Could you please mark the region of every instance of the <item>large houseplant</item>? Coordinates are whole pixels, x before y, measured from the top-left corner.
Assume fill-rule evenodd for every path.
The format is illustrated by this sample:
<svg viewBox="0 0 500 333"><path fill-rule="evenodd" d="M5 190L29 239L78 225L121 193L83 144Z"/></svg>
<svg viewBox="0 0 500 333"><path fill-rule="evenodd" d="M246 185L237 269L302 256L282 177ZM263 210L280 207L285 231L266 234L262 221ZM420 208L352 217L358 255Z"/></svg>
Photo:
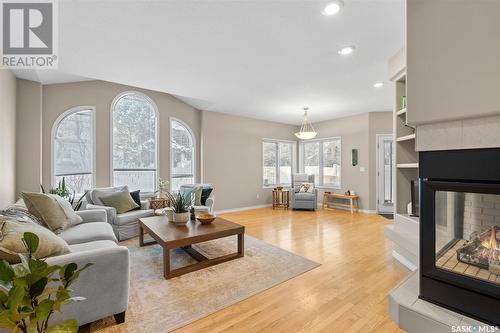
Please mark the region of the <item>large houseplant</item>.
<svg viewBox="0 0 500 333"><path fill-rule="evenodd" d="M192 190L184 193L178 192L174 194L169 192L165 192L169 199L170 205L173 210L173 219L175 224L182 225L188 222L190 217L189 212L189 208L192 203Z"/></svg>
<svg viewBox="0 0 500 333"><path fill-rule="evenodd" d="M44 260L36 259L33 255L39 247L39 237L35 233L25 232L22 239L28 254L19 254L22 263L15 265L10 265L6 260L0 260L0 328L7 329L11 332L34 333L77 333L79 324L74 320L66 320L58 324L49 325L49 320L54 311L60 311L62 306L71 302L86 299L82 297L71 297L70 285L77 279L81 272L92 264L88 264L79 269L74 262L63 266L47 264Z"/></svg>

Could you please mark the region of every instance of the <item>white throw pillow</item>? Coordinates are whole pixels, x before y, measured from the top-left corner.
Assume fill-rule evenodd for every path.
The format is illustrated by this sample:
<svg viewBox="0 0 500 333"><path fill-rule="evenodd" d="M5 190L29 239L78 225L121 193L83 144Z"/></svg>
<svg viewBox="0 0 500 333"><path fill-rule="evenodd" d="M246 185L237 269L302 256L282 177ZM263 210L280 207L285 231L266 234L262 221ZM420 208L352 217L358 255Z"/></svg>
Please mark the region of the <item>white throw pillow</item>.
<svg viewBox="0 0 500 333"><path fill-rule="evenodd" d="M308 183L306 182L301 184L299 192L302 193L313 193L314 189L314 184L312 183Z"/></svg>

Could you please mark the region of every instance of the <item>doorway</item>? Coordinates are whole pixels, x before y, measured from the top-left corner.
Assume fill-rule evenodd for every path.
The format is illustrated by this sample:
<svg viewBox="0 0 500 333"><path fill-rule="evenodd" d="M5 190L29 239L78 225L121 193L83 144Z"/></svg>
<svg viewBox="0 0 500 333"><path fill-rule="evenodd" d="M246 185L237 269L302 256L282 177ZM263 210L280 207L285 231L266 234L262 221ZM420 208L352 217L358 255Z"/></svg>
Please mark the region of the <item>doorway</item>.
<svg viewBox="0 0 500 333"><path fill-rule="evenodd" d="M394 204L393 200L394 196L393 189L393 176L394 166L393 162L394 158L394 151L393 147L394 138L393 134L377 134L377 209L378 213L391 214L394 212Z"/></svg>

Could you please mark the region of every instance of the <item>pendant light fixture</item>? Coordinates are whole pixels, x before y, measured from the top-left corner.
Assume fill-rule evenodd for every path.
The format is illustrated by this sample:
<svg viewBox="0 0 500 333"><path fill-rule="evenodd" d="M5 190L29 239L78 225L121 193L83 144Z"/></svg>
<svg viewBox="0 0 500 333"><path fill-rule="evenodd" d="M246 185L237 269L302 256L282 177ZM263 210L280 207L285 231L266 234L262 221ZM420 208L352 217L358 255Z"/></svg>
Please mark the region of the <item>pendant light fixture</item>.
<svg viewBox="0 0 500 333"><path fill-rule="evenodd" d="M317 134L312 125L308 120L308 107L304 107L304 118L300 129L299 132L295 133L296 137L302 140L313 139Z"/></svg>

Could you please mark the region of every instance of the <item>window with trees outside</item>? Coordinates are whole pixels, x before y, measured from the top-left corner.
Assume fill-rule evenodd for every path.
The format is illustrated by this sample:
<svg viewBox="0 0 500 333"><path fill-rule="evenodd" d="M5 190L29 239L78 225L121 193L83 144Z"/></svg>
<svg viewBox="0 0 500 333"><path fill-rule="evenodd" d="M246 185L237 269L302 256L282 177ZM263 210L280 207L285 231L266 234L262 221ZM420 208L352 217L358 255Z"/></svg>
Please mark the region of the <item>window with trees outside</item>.
<svg viewBox="0 0 500 333"><path fill-rule="evenodd" d="M301 143L301 170L305 173L315 175L315 182L317 186L321 186L333 188L341 188L341 139L339 138L330 138L318 140L309 140Z"/></svg>
<svg viewBox="0 0 500 333"><path fill-rule="evenodd" d="M171 119L170 125L171 173L171 179L170 186L172 191L175 191L179 189L182 184L191 184L195 182L195 138L190 128L185 124L179 120L175 119Z"/></svg>
<svg viewBox="0 0 500 333"><path fill-rule="evenodd" d="M95 109L91 107L78 107L69 110L60 116L54 124L52 132L53 146L53 176L52 185L55 187L64 177L66 184L71 191L77 194L82 194L87 190L93 187L94 179L94 123Z"/></svg>
<svg viewBox="0 0 500 333"><path fill-rule="evenodd" d="M295 159L296 144L295 142L269 139L265 139L263 142L263 186L287 185L291 185L291 175L295 168L295 164L296 158Z"/></svg>
<svg viewBox="0 0 500 333"><path fill-rule="evenodd" d="M135 92L127 92L116 97L112 107L112 152L113 184L115 186L127 185L130 190L141 190L141 192L151 193L156 190L157 180L157 124L158 118L156 105L150 98L143 94Z"/></svg>

